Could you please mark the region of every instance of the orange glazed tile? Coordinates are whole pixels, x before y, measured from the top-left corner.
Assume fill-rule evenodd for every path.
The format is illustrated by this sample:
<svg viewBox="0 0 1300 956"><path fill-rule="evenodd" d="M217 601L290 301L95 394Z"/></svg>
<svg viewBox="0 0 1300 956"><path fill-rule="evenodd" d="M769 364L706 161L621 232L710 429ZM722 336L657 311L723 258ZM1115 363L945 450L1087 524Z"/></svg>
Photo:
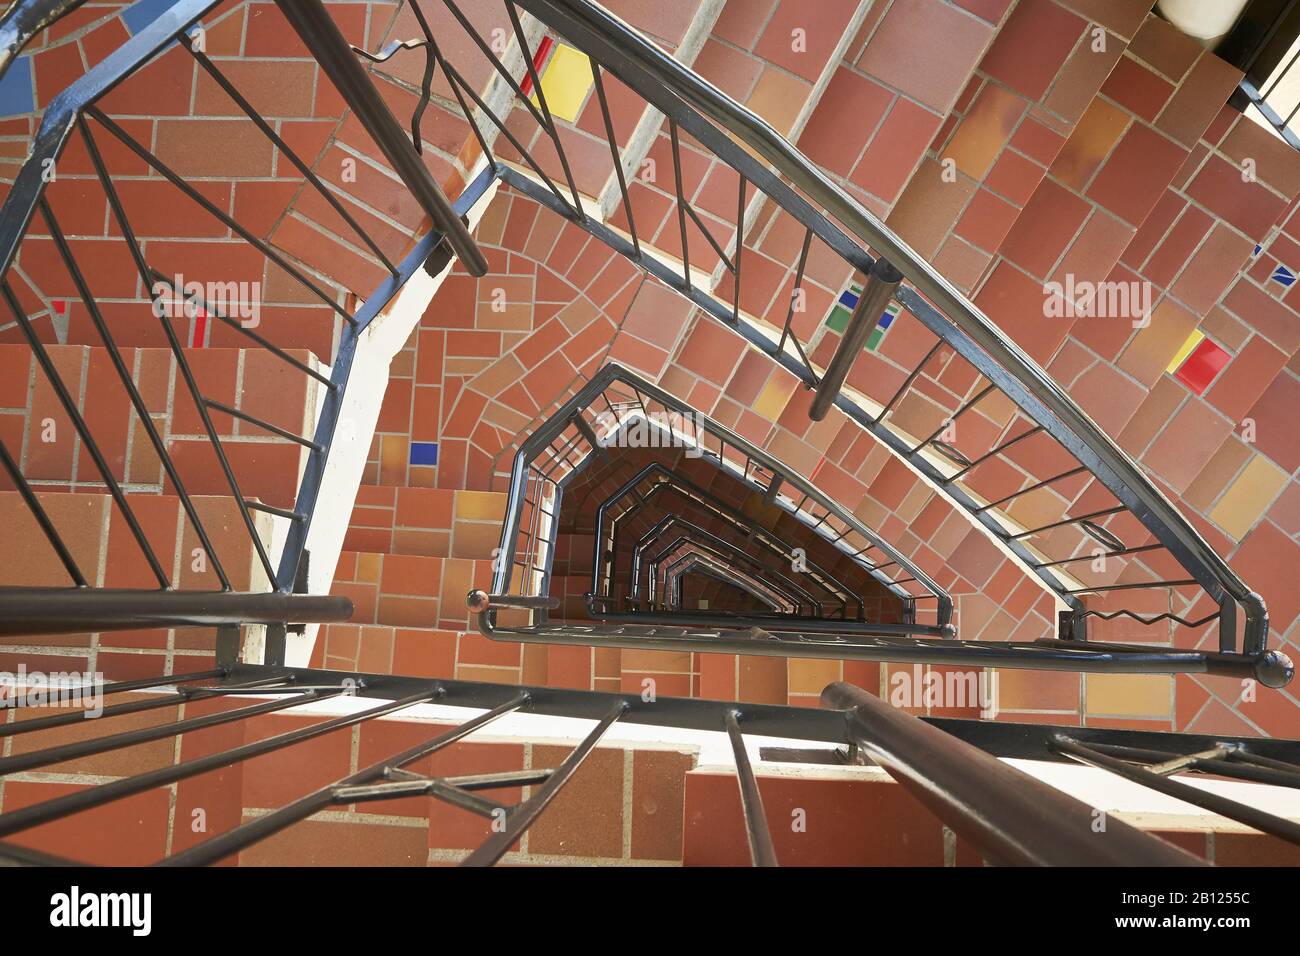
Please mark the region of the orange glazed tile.
<svg viewBox="0 0 1300 956"><path fill-rule="evenodd" d="M1234 538L1241 539L1254 527L1288 479L1288 475L1264 456L1257 455L1226 491L1209 515L1216 524Z"/></svg>
<svg viewBox="0 0 1300 956"><path fill-rule="evenodd" d="M1052 162L1049 172L1056 179L1076 190L1083 190L1111 151L1130 121L1128 114L1103 100L1094 100Z"/></svg>
<svg viewBox="0 0 1300 956"><path fill-rule="evenodd" d="M771 68L765 68L757 81L746 105L785 136L791 132L796 118L803 107L811 90L811 85L807 82Z"/></svg>
<svg viewBox="0 0 1300 956"><path fill-rule="evenodd" d="M977 97L971 109L961 123L941 158L954 160L958 170L977 180L983 180L1025 111L1027 104L1023 98L997 85L987 84Z"/></svg>

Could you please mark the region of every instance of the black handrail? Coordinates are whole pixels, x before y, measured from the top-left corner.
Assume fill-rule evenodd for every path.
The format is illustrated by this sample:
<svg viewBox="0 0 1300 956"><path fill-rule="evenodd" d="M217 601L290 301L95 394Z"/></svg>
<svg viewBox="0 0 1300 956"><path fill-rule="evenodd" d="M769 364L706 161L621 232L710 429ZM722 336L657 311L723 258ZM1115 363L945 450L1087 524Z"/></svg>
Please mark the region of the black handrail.
<svg viewBox="0 0 1300 956"><path fill-rule="evenodd" d="M320 0L275 0L281 12L311 52L426 214L430 216L435 231L441 232L471 275L482 276L488 272L487 262L465 225L456 213L420 158L411 139L398 123L364 69L359 64L355 53Z"/></svg>
<svg viewBox="0 0 1300 956"><path fill-rule="evenodd" d="M406 796L426 795L503 823L465 862L495 863L545 811L601 738L615 723L727 734L731 744L753 863L773 865L778 859L746 735L837 746L851 763L872 759L990 862L1024 865L1203 865L1203 861L1115 818L1098 828L1099 811L997 758L1058 762L1081 761L1294 842L1298 837L1295 823L1167 777L1171 773L1208 773L1243 780L1300 788L1300 741L1071 727L1067 736L1054 726L912 716L847 683L830 684L822 693L823 709L485 683L481 682L240 664L230 669L95 685L102 696L148 687L149 699L106 709L96 731L71 744L41 739L7 762L17 767L45 767L72 756L103 753L199 731L346 695L362 698L364 705L269 736L93 785L0 814L0 836L21 833L151 789L289 749L429 703L463 712L453 726L434 727L416 743L157 862L169 866L213 864L331 806L369 803ZM454 777L419 774L405 768L512 713L593 720L593 728L559 765ZM218 694L247 698L242 707L113 730L113 720L146 705L155 710ZM532 794L513 808L483 795L484 791L533 786ZM38 734L64 725L39 717L31 722ZM28 863L76 863L28 856ZM0 856L14 857L14 849L0 843ZM166 683L188 685L185 691L165 689Z"/></svg>
<svg viewBox="0 0 1300 956"><path fill-rule="evenodd" d="M968 839L991 862L1007 865L1121 866L1202 866L1205 862L1182 850L1118 820L1110 819L1102 830L1096 826L1096 811L1084 803L988 754L962 744L956 739L848 683L832 683L821 693L822 706L844 712L850 738L868 755L963 838Z"/></svg>

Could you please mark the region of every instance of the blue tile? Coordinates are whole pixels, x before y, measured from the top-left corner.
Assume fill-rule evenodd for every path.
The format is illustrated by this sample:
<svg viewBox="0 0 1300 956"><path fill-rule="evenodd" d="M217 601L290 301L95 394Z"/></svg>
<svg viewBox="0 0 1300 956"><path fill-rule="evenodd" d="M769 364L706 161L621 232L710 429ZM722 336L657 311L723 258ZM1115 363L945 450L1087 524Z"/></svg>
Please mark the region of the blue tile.
<svg viewBox="0 0 1300 956"><path fill-rule="evenodd" d="M0 81L0 116L12 116L28 114L34 111L34 90L31 57L23 56L13 63L10 69Z"/></svg>
<svg viewBox="0 0 1300 956"><path fill-rule="evenodd" d="M1296 275L1289 269L1286 266L1278 265L1275 269L1271 276L1272 280L1284 286L1290 287L1296 280Z"/></svg>
<svg viewBox="0 0 1300 956"><path fill-rule="evenodd" d="M177 0L139 0L121 14L122 18L128 29L133 35L139 33L175 4Z"/></svg>
<svg viewBox="0 0 1300 956"><path fill-rule="evenodd" d="M419 442L413 441L410 443L409 460L410 465L438 465L438 442Z"/></svg>
<svg viewBox="0 0 1300 956"><path fill-rule="evenodd" d="M858 296L848 289L841 293L838 302L850 309L854 308L857 304L858 300Z"/></svg>
<svg viewBox="0 0 1300 956"><path fill-rule="evenodd" d="M883 329L887 329L891 326L896 314L895 312L887 311L882 315L877 327Z"/></svg>

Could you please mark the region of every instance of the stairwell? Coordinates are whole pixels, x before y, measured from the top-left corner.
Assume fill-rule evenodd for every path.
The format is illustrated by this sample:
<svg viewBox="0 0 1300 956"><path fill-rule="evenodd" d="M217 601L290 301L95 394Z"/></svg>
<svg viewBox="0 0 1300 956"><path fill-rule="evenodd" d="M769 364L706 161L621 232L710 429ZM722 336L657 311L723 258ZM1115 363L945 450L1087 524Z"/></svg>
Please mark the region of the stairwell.
<svg viewBox="0 0 1300 956"><path fill-rule="evenodd" d="M1283 143L1224 106L1239 74L1132 0L953 0L713 3L695 9L608 5L773 125L960 287L1130 453L1270 604L1274 642L1295 656L1297 607L1288 572L1300 557L1300 445L1286 419L1297 389L1300 301L1278 274L1300 269L1300 163ZM1056 633L1054 600L962 513L840 411L810 422L810 394L789 373L587 233L520 193L500 187L474 226L491 271L474 279L456 262L395 348L337 564L313 572L356 607L352 620L303 634L299 652L323 669L639 693L648 676L670 695L813 707L826 684L841 679L887 695L913 674L911 665L513 644L488 640L474 629L464 594L490 585L512 455L526 435L607 360L627 365L801 471L952 592L962 639L1031 640ZM734 768L717 744L631 739L603 744L510 859L521 864L600 862L720 865L747 863ZM239 218L353 302L378 286L384 270L339 217L273 152L213 148L234 130L232 104L178 48L120 88L104 107ZM35 828L14 841L103 863L148 863L428 736L420 721L385 719L177 785L93 811L101 842L87 851L74 821ZM269 3L225 3L207 18L208 49L392 256L406 254L420 214ZM817 865L981 865L979 856L877 768L763 763L758 776L781 861ZM1109 675L1001 670L999 721L1296 737L1298 702L1288 690L1247 695L1235 680L1197 675ZM254 589L267 577L204 445L165 342L139 318L140 289L114 287L123 262L95 251L117 235L103 197L74 185L94 169L74 147L58 168L69 179L53 203L101 295L125 300L111 320L153 423L179 461L196 507L230 534L231 577ZM75 435L24 344L0 344L0 430L99 584L149 587L149 575ZM179 498L163 478L72 285L32 288L36 327L77 396L119 479L152 494L145 531L174 585L206 581ZM239 855L239 864L447 864L484 839L487 822L435 800L408 799L323 813ZM5 640L0 665L98 670L114 680L210 667L212 630L175 629ZM300 433L315 422L317 396L308 379L280 377L217 324L185 344L205 395ZM62 791L301 726L313 717L267 716L3 781L0 810L9 811ZM607 77L619 145L660 171L630 185L637 232L665 258L682 258L667 123ZM262 332L313 369L324 369L339 339L328 310L259 259L230 267L268 292ZM781 328L803 237L768 206L746 218L744 313ZM306 453L228 414L216 416L245 498L291 506ZM1270 837L1141 805L1131 819L1218 863L1296 862L1293 849ZM1078 282L1151 282L1152 323L1043 317L1042 287L1069 274ZM561 726L541 744L505 732L442 752L415 771L455 775L556 765L574 732ZM628 229L591 92L562 134L579 191L616 228ZM38 95L96 61L125 27L93 6L31 52ZM823 368L835 348L854 276L840 259L808 262L807 304L793 325ZM848 386L881 405L929 347L904 311L858 359ZM443 85L422 120L426 163L452 197L468 184L479 151ZM735 173L684 140L681 187L724 250L735 229ZM194 218L167 214L141 231L164 274L198 274L206 257L231 256L230 233L186 232ZM899 412L921 436L968 397L974 383L943 350L922 378L924 397ZM406 6L329 3L348 40L370 51L419 32ZM1018 500L1014 512L1029 528L1093 507L1097 488L1083 477ZM1198 647L1213 630L1093 620L1094 639ZM398 57L371 69L399 119L415 109L422 57ZM1064 469L1031 440L987 488L1023 487ZM129 153L114 151L109 166L133 183L132 211L174 204ZM986 447L1016 422L1012 408L981 408L962 418L960 443ZM52 583L60 568L47 553L5 569L2 584ZM723 261L690 222L688 255L705 282ZM10 483L0 495L15 540L38 540ZM35 111L0 125L9 156L32 135ZM1160 593L1142 612L1203 614L1190 596ZM25 276L55 273L47 241L20 260ZM258 529L268 550L284 540L283 520L261 513ZM584 576L584 547L576 541L564 571ZM919 702L903 706L917 714L974 716ZM183 704L187 716L234 705L219 700ZM504 17L470 15L484 40ZM235 175L212 164L235 154L244 167ZM434 32L462 29L441 11ZM60 439L39 442L46 420ZM0 342L24 342L11 325Z"/></svg>

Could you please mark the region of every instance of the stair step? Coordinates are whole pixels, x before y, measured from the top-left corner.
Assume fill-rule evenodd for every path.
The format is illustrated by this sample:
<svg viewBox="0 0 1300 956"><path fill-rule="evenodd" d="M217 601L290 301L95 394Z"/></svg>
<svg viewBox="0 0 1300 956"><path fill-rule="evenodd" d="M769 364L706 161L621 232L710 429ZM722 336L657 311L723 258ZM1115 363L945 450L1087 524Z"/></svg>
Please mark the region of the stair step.
<svg viewBox="0 0 1300 956"><path fill-rule="evenodd" d="M498 545L508 497L505 493L431 488L360 485L343 547L353 551L475 559L491 559Z"/></svg>

